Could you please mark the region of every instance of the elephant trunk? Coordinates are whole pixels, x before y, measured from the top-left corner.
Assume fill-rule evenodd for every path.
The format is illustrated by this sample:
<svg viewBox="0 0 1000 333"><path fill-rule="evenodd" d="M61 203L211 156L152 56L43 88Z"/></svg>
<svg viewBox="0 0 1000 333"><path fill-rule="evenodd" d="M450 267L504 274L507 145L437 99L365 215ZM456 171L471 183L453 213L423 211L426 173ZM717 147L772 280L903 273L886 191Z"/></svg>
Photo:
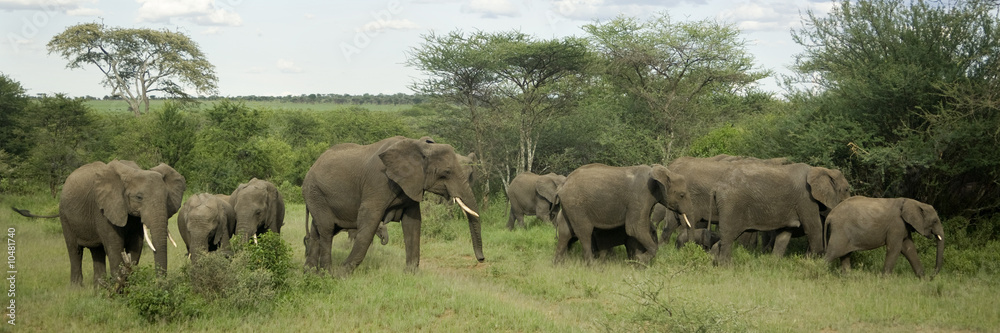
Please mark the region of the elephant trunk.
<svg viewBox="0 0 1000 333"><path fill-rule="evenodd" d="M485 261L482 249L482 245L481 224L478 212L478 204L470 188L468 191L462 191L464 195L456 196L455 199L466 213L468 219L473 249L477 259L480 263Z"/></svg>
<svg viewBox="0 0 1000 333"><path fill-rule="evenodd" d="M209 234L201 230L195 231L190 231L192 242L192 244L189 244L189 249L190 259L192 263L196 262L201 256L209 251L209 244L212 240Z"/></svg>
<svg viewBox="0 0 1000 333"><path fill-rule="evenodd" d="M237 209L237 221L235 234L240 235L243 241L255 240L257 230L259 224L253 210L252 209L246 210L241 210Z"/></svg>
<svg viewBox="0 0 1000 333"><path fill-rule="evenodd" d="M933 273L932 277L937 275L943 265L943 254L945 245L942 234L937 234L937 246L936 261L934 275Z"/></svg>
<svg viewBox="0 0 1000 333"><path fill-rule="evenodd" d="M166 274L167 268L167 251L168 237L167 220L166 211L149 214L142 214L141 222L145 228L148 228L149 241L152 245L154 253L154 260L157 272L161 276Z"/></svg>

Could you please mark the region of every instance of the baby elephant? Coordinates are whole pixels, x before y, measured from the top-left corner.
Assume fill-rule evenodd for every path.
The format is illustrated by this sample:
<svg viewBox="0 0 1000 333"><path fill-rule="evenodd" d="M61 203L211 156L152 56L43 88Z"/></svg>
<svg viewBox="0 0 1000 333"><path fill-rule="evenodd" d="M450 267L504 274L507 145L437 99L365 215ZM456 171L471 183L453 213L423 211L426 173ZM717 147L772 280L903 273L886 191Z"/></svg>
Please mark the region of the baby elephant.
<svg viewBox="0 0 1000 333"><path fill-rule="evenodd" d="M911 232L915 231L928 238L937 238L937 254L934 276L938 273L943 263L944 235L943 226L937 212L932 206L912 199L902 198L871 198L860 196L854 196L840 203L829 214L827 219L829 234L829 239L825 259L830 262L840 258L843 272L850 270L850 256L853 251L876 249L882 246L888 246L883 272L887 274L892 271L900 253L904 255L919 278L925 274L911 236Z"/></svg>
<svg viewBox="0 0 1000 333"><path fill-rule="evenodd" d="M185 243L192 262L196 261L201 254L218 250L223 251L229 251L230 243L230 238L235 231L236 225L236 214L233 208L229 203L227 195L214 195L206 193L201 193L188 198L179 212L177 221L179 231Z"/></svg>

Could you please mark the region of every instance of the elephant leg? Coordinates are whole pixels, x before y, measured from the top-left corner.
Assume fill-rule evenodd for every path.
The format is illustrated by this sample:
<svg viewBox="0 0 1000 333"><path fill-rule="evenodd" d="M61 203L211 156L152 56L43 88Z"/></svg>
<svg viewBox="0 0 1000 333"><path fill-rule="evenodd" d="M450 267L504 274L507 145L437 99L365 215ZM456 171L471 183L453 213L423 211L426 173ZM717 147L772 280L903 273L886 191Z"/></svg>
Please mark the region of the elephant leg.
<svg viewBox="0 0 1000 333"><path fill-rule="evenodd" d="M777 233L773 240L774 240L772 252L774 256L779 258L783 257L786 251L792 235L790 231L776 231Z"/></svg>
<svg viewBox="0 0 1000 333"><path fill-rule="evenodd" d="M718 251L715 260L716 264L721 265L727 265L731 263L732 249L733 244L742 232L742 230L735 230L735 228L724 227L720 222L720 240L718 243Z"/></svg>
<svg viewBox="0 0 1000 333"><path fill-rule="evenodd" d="M562 212L559 212L556 217L557 238L556 251L554 262L556 264L561 263L564 258L568 248L569 244L573 238L573 234Z"/></svg>
<svg viewBox="0 0 1000 333"><path fill-rule="evenodd" d="M911 238L908 237L903 240L902 253L909 262L914 272L918 278L922 278L924 275L924 270L920 261L920 258L918 254L915 246Z"/></svg>
<svg viewBox="0 0 1000 333"><path fill-rule="evenodd" d="M658 244L654 235L648 232L642 232L652 228L645 228L636 235L628 235L641 245L643 249L643 253L636 253L635 255L638 260L646 264L650 263L657 253L657 248Z"/></svg>
<svg viewBox="0 0 1000 333"><path fill-rule="evenodd" d="M594 230L591 223L584 218L584 220L575 220L571 217L567 217L566 221L572 231L572 235L577 238L583 250L584 259L588 265L592 263L595 257L593 245L593 234Z"/></svg>
<svg viewBox="0 0 1000 333"><path fill-rule="evenodd" d="M517 218L516 215L515 210L513 206L511 206L510 209L508 221L506 226L508 230L509 230L513 231L515 227L515 222Z"/></svg>
<svg viewBox="0 0 1000 333"><path fill-rule="evenodd" d="M383 214L382 209L373 208L362 206L359 210L357 221L357 234L351 252L342 264L342 273L346 275L352 273L355 268L363 261L372 242ZM408 235L404 237L412 237Z"/></svg>
<svg viewBox="0 0 1000 333"><path fill-rule="evenodd" d="M94 273L94 277L93 275L95 285L99 285L105 278L107 274L106 258L107 258L105 251L103 247L95 247L89 249L91 254L93 265ZM113 274L116 272L112 272Z"/></svg>
<svg viewBox="0 0 1000 333"><path fill-rule="evenodd" d="M902 250L904 241L890 241L887 247L885 263L884 262L883 274L887 274L891 273L895 266L895 264Z"/></svg>
<svg viewBox="0 0 1000 333"><path fill-rule="evenodd" d="M419 267L420 253L421 222L422 224L421 212L418 205L405 210L401 222L403 230L406 255L406 261L407 271L415 273Z"/></svg>
<svg viewBox="0 0 1000 333"><path fill-rule="evenodd" d="M71 269L71 283L75 285L82 285L82 252L83 248L74 241L71 241L69 236L66 236L67 240L67 247Z"/></svg>
<svg viewBox="0 0 1000 333"><path fill-rule="evenodd" d="M320 207L320 209L310 209L310 213L313 217L312 228L308 237L309 246L307 248L306 266L311 266L319 269L332 270L332 242L333 238L342 228L338 224L331 210L327 207Z"/></svg>

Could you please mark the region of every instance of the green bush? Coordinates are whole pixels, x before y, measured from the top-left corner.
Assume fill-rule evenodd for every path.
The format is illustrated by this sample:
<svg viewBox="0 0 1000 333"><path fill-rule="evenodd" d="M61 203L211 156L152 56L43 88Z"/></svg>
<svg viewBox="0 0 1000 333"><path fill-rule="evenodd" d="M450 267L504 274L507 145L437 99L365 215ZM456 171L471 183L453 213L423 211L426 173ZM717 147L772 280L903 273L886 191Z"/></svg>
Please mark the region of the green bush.
<svg viewBox="0 0 1000 333"><path fill-rule="evenodd" d="M195 298L190 297L191 293L189 285L184 280L174 277L158 277L153 266L140 266L128 276L122 296L129 307L137 311L139 315L151 323L164 322L172 322L196 317L200 311L200 306Z"/></svg>
<svg viewBox="0 0 1000 333"><path fill-rule="evenodd" d="M269 272L271 276L272 284L275 288L282 288L286 286L286 281L288 277L292 266L291 261L291 246L281 238L280 234L269 231L259 237L256 245L251 241L242 241L239 236L235 236L232 241L234 253L234 262L238 262L244 264L248 270L252 271L259 270L265 270Z"/></svg>

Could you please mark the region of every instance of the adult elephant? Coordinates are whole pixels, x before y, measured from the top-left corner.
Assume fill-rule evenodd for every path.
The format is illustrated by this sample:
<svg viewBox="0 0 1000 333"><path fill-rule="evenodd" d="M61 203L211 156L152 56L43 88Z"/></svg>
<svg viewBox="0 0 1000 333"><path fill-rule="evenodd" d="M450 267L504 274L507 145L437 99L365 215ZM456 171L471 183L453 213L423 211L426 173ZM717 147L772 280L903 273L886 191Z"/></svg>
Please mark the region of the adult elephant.
<svg viewBox="0 0 1000 333"><path fill-rule="evenodd" d="M230 252L230 239L236 229L236 215L235 211L228 201L229 196L202 193L189 197L181 208L177 219L178 229L184 241L192 262L197 261L204 253L217 251Z"/></svg>
<svg viewBox="0 0 1000 333"><path fill-rule="evenodd" d="M854 196L842 202L832 210L827 218L829 238L825 259L830 262L840 259L842 271L850 271L851 254L856 251L868 250L887 246L886 257L883 269L884 274L891 273L901 252L909 262L915 274L919 277L924 277L924 270L910 234L915 231L929 239L936 239L937 243L936 261L934 275L939 272L943 264L944 236L943 225L934 207L916 200L905 198L872 198L860 196Z"/></svg>
<svg viewBox="0 0 1000 333"><path fill-rule="evenodd" d="M271 231L279 233L283 223L285 212L285 205L281 194L273 184L265 180L254 178L247 183L240 184L229 197L229 202L236 213L236 224L235 235L241 236L244 241L252 239L256 242L258 235Z"/></svg>
<svg viewBox="0 0 1000 333"><path fill-rule="evenodd" d="M479 262L483 262L481 229L476 202L468 179L451 145L434 143L430 138L413 139L397 136L368 145L360 145L351 143L335 145L321 155L307 173L302 188L307 210L307 235L304 240L306 247L306 267L332 270L331 249L332 237L343 229L357 229L357 235L350 253L341 266L341 273L350 274L363 260L379 225L391 215L390 220L395 220L397 213L403 229L407 269L414 272L419 265L421 214L420 205L425 190L456 201L467 214L474 252ZM308 223L309 214L313 217L312 229Z"/></svg>
<svg viewBox="0 0 1000 333"><path fill-rule="evenodd" d="M400 222L402 217L402 209L396 209L391 211L387 211L375 234L379 237L381 245L388 245L388 237L387 224L390 222ZM470 153L466 155L455 154L461 169L459 177L467 178L471 187L474 182L474 171L473 167L475 157L475 153ZM449 205L455 202L439 195L434 195L437 204L444 204ZM356 236L357 229L347 229L349 240L353 243ZM434 142L428 137L423 137L421 140Z"/></svg>
<svg viewBox="0 0 1000 333"><path fill-rule="evenodd" d="M715 193L720 186L724 185L727 178L734 170L747 166L760 165L782 165L790 163L784 158L765 159L721 154L709 158L681 157L671 162L668 169L685 177L687 181L689 195L693 204L693 210L687 214L693 228L702 229L711 229L711 224L719 222L719 207L715 202ZM684 242L704 238L685 235L688 228L681 227L680 218L672 214L667 214L660 240L661 244L668 241L675 230L679 232L678 238L683 240L677 246L682 246ZM747 247L752 246L755 242L756 234L748 234L740 237L740 243ZM707 231L695 231L700 235L707 235L712 232Z"/></svg>
<svg viewBox="0 0 1000 333"><path fill-rule="evenodd" d="M72 284L82 285L82 260L83 248L89 248L93 262L95 285L107 275L107 263L111 266L113 275L117 276L121 273L118 268L127 257L133 264L138 264L142 251L144 239L154 252L154 261L158 273L164 275L167 269L167 242L169 237L167 220L179 210L186 185L185 178L165 163L145 171L132 161L121 161L115 160L108 163L94 162L80 167L70 174L63 186L59 206L59 215L70 261L70 279Z"/></svg>
<svg viewBox="0 0 1000 333"><path fill-rule="evenodd" d="M595 229L610 230L624 226L626 235L635 239L642 251L635 256L640 260L647 263L656 255L657 245L650 218L653 205L659 202L673 211L683 214L690 210L692 204L687 195L687 185L683 176L672 172L662 165L621 167L613 167L602 164L590 164L580 167L571 173L558 193L557 203L561 206L561 212L557 216L557 224L558 236L555 262L560 262L565 254L571 239L576 236L581 243L586 261L590 262L594 259L593 236Z"/></svg>
<svg viewBox="0 0 1000 333"><path fill-rule="evenodd" d="M848 197L849 186L841 171L798 163L781 165L753 164L734 169L717 189L715 195L715 202L719 210L719 251L716 257L717 263L727 264L731 257L732 243L745 231L765 231L789 228L802 228L808 239L811 253L819 255L824 250L821 212L836 206Z"/></svg>
<svg viewBox="0 0 1000 333"><path fill-rule="evenodd" d="M507 189L507 195L510 203L509 218L507 224L507 230L514 230L517 222L522 228L526 228L524 220L524 215L534 215L543 221L554 224L553 214L557 190L565 181L567 177L553 173L538 175L531 172L522 172L513 179Z"/></svg>

